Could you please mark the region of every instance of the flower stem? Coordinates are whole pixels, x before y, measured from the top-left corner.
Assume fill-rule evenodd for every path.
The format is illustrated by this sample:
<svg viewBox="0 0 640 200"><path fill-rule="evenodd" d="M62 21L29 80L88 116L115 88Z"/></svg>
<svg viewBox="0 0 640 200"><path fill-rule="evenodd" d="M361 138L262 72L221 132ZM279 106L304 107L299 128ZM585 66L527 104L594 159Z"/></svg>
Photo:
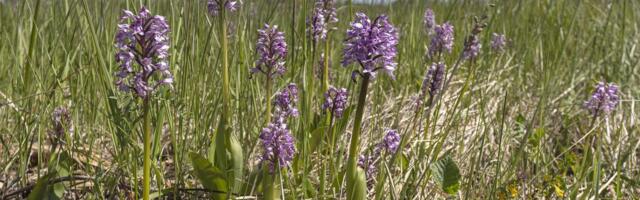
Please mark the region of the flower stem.
<svg viewBox="0 0 640 200"><path fill-rule="evenodd" d="M320 149L321 161L321 167L319 172L318 173L320 179L319 192L319 196L318 194L319 199L325 199L325 194L326 176L326 164L324 160L323 155L324 155L322 145Z"/></svg>
<svg viewBox="0 0 640 200"><path fill-rule="evenodd" d="M599 197L599 190L601 171L601 166L600 168L601 162L601 140L599 136L602 133L599 129L594 136L595 144L594 149L595 147L594 160L593 166L595 171L594 174L594 197L597 198Z"/></svg>
<svg viewBox="0 0 640 200"><path fill-rule="evenodd" d="M226 9L221 9L220 21L219 23L221 27L220 37L222 41L223 71L223 110L224 114L220 117L225 121L224 142L226 148L220 148L220 150L224 149L231 150L231 146L232 142L231 141L233 129L232 128L232 113L231 108L232 106L230 90L229 65L229 49L227 33L226 13ZM228 174L228 181L233 184L228 185L233 189L238 187L237 178L239 178L238 176L242 174L242 166L239 166L237 162L232 162L232 166L233 170ZM228 160L242 159L242 150L238 151L233 151L231 152L237 152L221 160L230 159ZM223 153L218 155L224 155Z"/></svg>
<svg viewBox="0 0 640 200"><path fill-rule="evenodd" d="M352 197L355 188L356 178L356 170L357 156L359 144L359 140L361 132L361 125L365 107L368 87L370 80L370 76L365 74L361 77L363 77L359 94L357 107L354 125L352 133L350 146L349 151L349 157L347 165L347 192L348 198Z"/></svg>
<svg viewBox="0 0 640 200"><path fill-rule="evenodd" d="M312 58L310 67L309 78L309 86L308 90L309 94L309 105L313 105L315 98L315 93L317 90L315 85L316 73L316 64L318 60L317 57L319 56L315 55L319 52L317 42L313 42L312 49Z"/></svg>
<svg viewBox="0 0 640 200"><path fill-rule="evenodd" d="M328 144L330 145L327 152L328 156L325 160L329 160L329 173L327 174L330 182L329 184L332 184L335 179L334 178L335 167L336 165L334 157L334 152L339 148L335 146L336 140L334 128L334 118L333 113L330 113L329 119L328 132L327 130L328 141L329 139Z"/></svg>
<svg viewBox="0 0 640 200"><path fill-rule="evenodd" d="M323 68L323 84L322 91L327 91L329 88L329 53L330 44L329 37L328 35L325 41L325 46Z"/></svg>
<svg viewBox="0 0 640 200"><path fill-rule="evenodd" d="M230 112L231 101L230 90L229 69L228 54L228 40L227 36L226 15L225 9L221 9L220 23L221 29L220 36L222 41L223 61L223 110L225 113L225 119L229 125L229 120L231 115ZM231 134L228 131L227 134Z"/></svg>
<svg viewBox="0 0 640 200"><path fill-rule="evenodd" d="M263 197L266 200L268 200L279 199L276 192L276 187L277 175L279 175L279 165L276 163L279 162L275 160L273 173L272 173L267 165L263 165L263 192L264 190Z"/></svg>
<svg viewBox="0 0 640 200"><path fill-rule="evenodd" d="M328 64L329 58L329 40L328 35L325 41L324 58L323 62L322 91L326 92L329 88L329 81L328 77L329 71L328 72L329 62ZM327 114L325 122L328 128L324 137L322 137L320 144L320 155L324 156L325 154L324 142L326 138L328 144L332 142L331 130L332 120L333 114L330 109L326 109L325 112ZM320 179L321 183L320 188L320 195L321 199L324 199L326 171L326 159L321 159L321 164ZM329 147L333 149L333 146Z"/></svg>
<svg viewBox="0 0 640 200"><path fill-rule="evenodd" d="M348 9L350 18L354 17L353 16L352 1L353 0L348 0Z"/></svg>
<svg viewBox="0 0 640 200"><path fill-rule="evenodd" d="M269 123L271 120L271 111L272 107L271 102L271 95L272 97L271 90L272 80L270 75L268 74L266 78L266 107L267 105L265 113L266 120L265 125L269 124ZM269 73L271 73L270 70Z"/></svg>
<svg viewBox="0 0 640 200"><path fill-rule="evenodd" d="M143 140L144 145L143 176L143 200L149 200L150 188L150 180L151 150L151 126L149 112L150 108L149 101L148 97L144 99L143 112L143 135L144 133Z"/></svg>
<svg viewBox="0 0 640 200"><path fill-rule="evenodd" d="M325 199L325 190L327 171L326 166L327 159L333 158L332 156L333 142L332 130L333 120L333 115L328 107L325 111L327 113L325 123L327 130L321 138L319 150L321 158L320 160L321 164L321 168L319 173L320 181L319 195L320 199ZM331 145L329 149L331 153L325 152L327 148L325 148L325 142ZM332 162L329 160L330 164Z"/></svg>

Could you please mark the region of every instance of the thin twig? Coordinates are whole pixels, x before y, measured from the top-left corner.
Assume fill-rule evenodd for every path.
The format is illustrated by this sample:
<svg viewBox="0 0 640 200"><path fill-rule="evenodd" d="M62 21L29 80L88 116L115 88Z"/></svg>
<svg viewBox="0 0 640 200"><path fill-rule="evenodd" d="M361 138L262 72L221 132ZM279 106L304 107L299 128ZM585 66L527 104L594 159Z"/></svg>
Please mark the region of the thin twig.
<svg viewBox="0 0 640 200"><path fill-rule="evenodd" d="M68 176L64 177L61 177L53 179L50 179L47 183L47 185L55 184L57 183L69 181L83 180L88 181L93 181L93 177L87 176ZM32 183L27 186L2 196L2 199L8 199L9 197L24 193L29 192L34 189L37 183Z"/></svg>

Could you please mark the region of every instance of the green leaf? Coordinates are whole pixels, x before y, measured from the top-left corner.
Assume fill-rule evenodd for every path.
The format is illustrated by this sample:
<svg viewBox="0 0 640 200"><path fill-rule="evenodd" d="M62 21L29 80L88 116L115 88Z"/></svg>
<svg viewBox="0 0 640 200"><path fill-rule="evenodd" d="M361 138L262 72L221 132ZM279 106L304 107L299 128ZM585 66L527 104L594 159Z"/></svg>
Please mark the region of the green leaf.
<svg viewBox="0 0 640 200"><path fill-rule="evenodd" d="M50 200L54 200L63 199L64 191L65 191L65 187L63 183L57 183L50 187L51 191L49 194L49 198Z"/></svg>
<svg viewBox="0 0 640 200"><path fill-rule="evenodd" d="M623 174L623 175L620 176L622 180L623 180L631 186L633 187L637 187L640 186L640 181L634 179L627 176Z"/></svg>
<svg viewBox="0 0 640 200"><path fill-rule="evenodd" d="M357 167L354 182L355 180L354 188L355 186L352 196L348 199L358 200L362 200L367 199L368 190L367 187L366 175L363 169Z"/></svg>
<svg viewBox="0 0 640 200"><path fill-rule="evenodd" d="M311 183L311 181L307 178L306 177L303 181L304 192L309 196L317 197L318 195L318 188Z"/></svg>
<svg viewBox="0 0 640 200"><path fill-rule="evenodd" d="M278 172L274 173L269 172L268 168L265 164L264 166L263 164L262 171L264 175L262 180L263 198L263 199L268 200L278 200L282 199L280 194L281 194L280 184L281 178Z"/></svg>
<svg viewBox="0 0 640 200"><path fill-rule="evenodd" d="M336 124L336 128L335 133L339 135L336 135L336 138L339 138L340 134L340 133L344 133L351 118L350 115L353 113L355 106L348 106L343 113L343 115L341 119L340 120L336 119L333 119L339 122Z"/></svg>
<svg viewBox="0 0 640 200"><path fill-rule="evenodd" d="M196 176L204 187L209 190L215 192L214 199L226 199L227 188L228 186L224 173L219 169L215 167L205 158L197 153L191 152L189 155L191 159L194 169Z"/></svg>
<svg viewBox="0 0 640 200"><path fill-rule="evenodd" d="M398 153L400 153L398 159L396 161L399 166L400 166L403 171L407 170L409 166L409 160L407 156L401 152Z"/></svg>
<svg viewBox="0 0 640 200"><path fill-rule="evenodd" d="M515 122L516 120L517 125L524 126L526 121L526 119L522 114L518 114L518 117L517 115Z"/></svg>
<svg viewBox="0 0 640 200"><path fill-rule="evenodd" d="M71 167L73 160L65 151L58 154L54 154L50 163L54 169L57 177L62 177L71 175L70 170L71 172ZM64 183L57 183L50 186L52 190L49 195L49 199L63 199L64 192L66 188L65 187Z"/></svg>
<svg viewBox="0 0 640 200"><path fill-rule="evenodd" d="M156 165L152 165L151 167L152 173L155 173L156 179L156 183L160 191L164 189L164 185L165 181L163 171L163 170L158 168L160 167Z"/></svg>
<svg viewBox="0 0 640 200"><path fill-rule="evenodd" d="M232 164L233 170L233 191L235 192L239 192L242 187L243 172L244 162L244 158L242 146L238 140L234 137L231 137L229 147L230 159Z"/></svg>
<svg viewBox="0 0 640 200"><path fill-rule="evenodd" d="M28 196L27 200L36 200L49 199L50 196L52 196L52 188L48 183L50 179L51 178L55 176L55 171L54 173L50 173L44 176L39 178L34 188Z"/></svg>
<svg viewBox="0 0 640 200"><path fill-rule="evenodd" d="M215 162L215 158L216 148L217 146L215 141L217 140L214 138L211 140L214 142L211 142L209 148L208 146L207 155L207 159L212 162Z"/></svg>
<svg viewBox="0 0 640 200"><path fill-rule="evenodd" d="M430 166L432 172L434 176L433 177L436 182L440 185L444 192L450 194L454 194L458 191L459 187L460 174L459 169L456 163L452 160L450 156L446 156L440 159L434 163Z"/></svg>
<svg viewBox="0 0 640 200"><path fill-rule="evenodd" d="M536 128L534 134L533 134L528 138L529 140L529 144L533 146L533 147L537 147L540 143L540 141L544 138L545 134L545 132L544 128L540 127L538 128Z"/></svg>
<svg viewBox="0 0 640 200"><path fill-rule="evenodd" d="M226 122L225 117L223 112L220 116L218 125L216 131L214 140L211 144L209 149L208 156L210 161L214 162L215 166L216 166L222 169L227 169L227 165L226 160L227 162L226 151L226 142L227 140L226 136L229 131Z"/></svg>
<svg viewBox="0 0 640 200"><path fill-rule="evenodd" d="M322 126L317 128L311 132L311 149L310 147L311 152L315 152L316 148L319 146L323 139L323 137L326 133L327 128L324 126Z"/></svg>
<svg viewBox="0 0 640 200"><path fill-rule="evenodd" d="M165 118L166 106L162 103L156 103L157 105L156 117L154 120L152 117L153 123L153 132L152 155L151 153L152 160L157 157L162 149L162 144L161 139L163 135L164 126L165 122Z"/></svg>

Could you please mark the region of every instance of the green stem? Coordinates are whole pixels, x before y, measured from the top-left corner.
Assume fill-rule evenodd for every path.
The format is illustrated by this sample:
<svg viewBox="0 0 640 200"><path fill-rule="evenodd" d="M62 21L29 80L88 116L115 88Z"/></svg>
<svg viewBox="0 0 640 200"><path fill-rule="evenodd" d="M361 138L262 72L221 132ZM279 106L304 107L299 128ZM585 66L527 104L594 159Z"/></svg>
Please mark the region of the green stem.
<svg viewBox="0 0 640 200"><path fill-rule="evenodd" d="M296 10L298 10L299 9L296 3L297 1L298 0L294 0L292 1L293 5L291 8L291 35L292 33L291 42L292 46L295 47L296 45ZM296 52L297 51L293 51L292 50L291 55L294 63L296 58ZM292 79L294 75L292 73Z"/></svg>
<svg viewBox="0 0 640 200"><path fill-rule="evenodd" d="M329 65L329 40L328 35L325 41L324 59L323 66L323 77L322 91L326 92L329 88L329 81L328 77L329 73L328 69ZM321 170L320 179L321 183L320 188L320 195L321 199L324 199L325 186L326 166L326 159L321 159ZM327 114L325 124L329 127L331 127L333 114L328 108L325 112ZM321 141L324 141L326 136L327 142L332 142L331 132L330 128L328 128L326 132L325 137L322 137ZM325 155L324 149L324 142L320 142L320 155ZM333 146L330 147L333 148Z"/></svg>
<svg viewBox="0 0 640 200"><path fill-rule="evenodd" d="M370 75L363 75L363 77L359 95L354 125L352 133L350 146L349 153L349 157L347 165L347 194L348 199L352 197L355 188L356 178L356 170L357 156L359 144L359 140L361 132L361 125L365 107L368 87L370 80Z"/></svg>
<svg viewBox="0 0 640 200"><path fill-rule="evenodd" d="M594 155L595 157L593 166L595 170L594 177L594 197L599 200L599 186L601 169L600 166L601 160L600 162L601 156L601 152L600 148L601 144L601 140L599 138L597 134L601 132L599 131L594 135L595 145L595 151Z"/></svg>
<svg viewBox="0 0 640 200"><path fill-rule="evenodd" d="M150 108L149 101L148 97L144 99L143 116L143 130L144 134L143 139L144 147L143 182L143 200L149 200L150 188L150 176L151 154L151 126L149 112Z"/></svg>
<svg viewBox="0 0 640 200"><path fill-rule="evenodd" d="M326 164L322 155L325 155L322 152L323 149L321 145L320 151L321 159L321 167L319 172L318 173L320 179L319 192L319 196L318 194L319 199L325 199L325 194L326 176Z"/></svg>
<svg viewBox="0 0 640 200"><path fill-rule="evenodd" d="M274 164L274 171L275 172L271 173L268 166L267 165L263 165L263 176L264 174L263 183L263 198L266 200L270 200L279 199L278 196L279 195L276 191L276 186L277 176L279 173L277 161Z"/></svg>
<svg viewBox="0 0 640 200"><path fill-rule="evenodd" d="M221 9L221 13L220 20L221 31L220 36L222 41L223 61L223 99L223 107L225 114L225 119L228 123L231 115L230 112L231 101L230 90L229 70L228 51L228 46L227 29L225 21L226 16L225 9ZM227 134L231 134L228 131Z"/></svg>
<svg viewBox="0 0 640 200"><path fill-rule="evenodd" d="M338 170L336 166L341 166L341 159L336 159L336 156L334 155L336 151L340 152L340 148L336 146L337 141L337 137L335 131L335 124L333 114L331 117L331 122L329 128L329 133L331 138L330 149L329 160L330 158L330 170L329 177L332 182L334 191L338 190L340 186L334 183L340 182L336 180L339 177L335 175L338 173L336 171Z"/></svg>
<svg viewBox="0 0 640 200"><path fill-rule="evenodd" d="M266 109L265 113L266 119L265 125L269 124L269 123L271 120L271 111L272 107L271 102L271 90L272 80L270 75L268 74L267 73L266 88ZM270 70L269 73L271 73Z"/></svg>
<svg viewBox="0 0 640 200"><path fill-rule="evenodd" d="M326 175L326 166L327 158L333 158L333 150L330 154L325 152L327 148L325 148L325 139L327 143L333 144L333 138L331 128L333 124L333 112L332 114L329 108L324 111L327 113L326 118L325 124L327 128L325 134L321 139L319 150L319 153L321 157L320 161L321 163L321 168L319 173L320 179L320 186L319 190L320 190L319 194L320 199L325 199L325 195ZM331 149L335 146L331 145L329 149ZM329 157L326 157L326 154L329 154Z"/></svg>
<svg viewBox="0 0 640 200"><path fill-rule="evenodd" d="M265 181L264 198L265 200L269 200L274 199L274 188L275 184L273 184L274 179L275 179L273 175L267 172L265 176Z"/></svg>
<svg viewBox="0 0 640 200"><path fill-rule="evenodd" d="M308 90L310 94L309 97L309 105L311 105L311 110L312 110L314 103L315 97L315 93L317 90L315 87L315 82L316 76L315 78L316 72L317 57L318 50L317 43L314 41L312 45L312 61L310 66L309 79L309 86Z"/></svg>
<svg viewBox="0 0 640 200"><path fill-rule="evenodd" d="M328 35L325 41L324 59L323 66L323 84L322 91L327 91L329 88L329 58L330 50L329 52L330 44L329 37Z"/></svg>
<svg viewBox="0 0 640 200"><path fill-rule="evenodd" d="M173 152L174 160L179 161L181 160L180 155L181 149L177 138L179 137L175 134L179 134L177 132L173 130L173 124L169 124L170 134L171 140L174 150ZM179 186L181 182L180 176L181 178L181 166L179 162L176 162L174 173L174 176L178 178L176 178L176 183L174 187L174 190L175 194L179 194L178 193ZM176 200L178 199L177 195L172 199Z"/></svg>
<svg viewBox="0 0 640 200"><path fill-rule="evenodd" d="M352 1L353 0L348 0L348 5L349 15L351 19L353 16Z"/></svg>
<svg viewBox="0 0 640 200"><path fill-rule="evenodd" d="M232 106L230 90L229 65L229 49L227 33L226 14L226 9L221 9L219 25L220 25L220 37L222 42L222 46L223 74L222 72L223 80L223 115L221 115L221 120L224 120L225 127L223 142L217 144L224 144L225 148L219 148L220 151L224 152L231 147L232 129L232 113L231 108ZM229 171L227 180L233 184L229 184L230 188L238 188L236 180L241 177L236 177L242 173L241 165L239 167L237 162L233 162L232 166L233 170ZM221 158L222 162L227 162L224 160L231 159L237 159L242 156L240 151L231 151L233 152L240 153L240 155L221 156L225 158ZM218 155L226 155L222 153ZM229 165L228 164L222 165L224 166Z"/></svg>

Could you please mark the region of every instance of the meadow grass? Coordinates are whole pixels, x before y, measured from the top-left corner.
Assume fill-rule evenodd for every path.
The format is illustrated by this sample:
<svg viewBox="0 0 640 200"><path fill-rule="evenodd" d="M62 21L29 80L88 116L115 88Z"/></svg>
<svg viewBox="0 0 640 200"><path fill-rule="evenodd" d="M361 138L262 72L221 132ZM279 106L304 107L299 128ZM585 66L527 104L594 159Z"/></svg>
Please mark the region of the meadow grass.
<svg viewBox="0 0 640 200"><path fill-rule="evenodd" d="M640 37L640 4L632 0L610 1L530 0L493 2L456 0L438 1L400 0L390 5L378 6L338 3L338 28L329 33L329 82L331 86L348 88L350 102L343 118L335 119L329 127L322 109L323 95L322 66L305 31L314 1L280 0L246 0L237 12L227 13L229 100L224 98L223 41L218 32L221 19L207 14L206 1L134 0L95 1L91 0L7 0L0 4L0 198L23 198L49 188L57 197L89 199L141 199L143 162L142 101L118 90L114 83L116 70L114 39L122 9L136 11L144 5L154 14L165 16L171 28L169 65L174 76L173 88L164 88L154 96L151 106L151 196L157 198L261 198L264 190L259 162L262 150L258 136L266 124L267 100L288 83L296 83L302 91L299 104L300 116L289 121L289 127L296 140L296 154L292 165L277 171L274 183L282 199L347 198L345 172L360 79L355 83L350 79L355 66L340 67L345 32L351 20L349 9L373 16L387 14L399 33L396 78L379 75L369 86L358 150L364 154L382 140L387 129L392 128L407 136L406 147L397 155L384 155L368 194L370 199L442 199L451 197L463 199L640 199L640 133L637 101L640 76L638 45ZM416 114L415 101L430 63L425 56L430 37L425 33L422 18L425 8L433 8L438 23L449 21L455 28L455 45L451 56L444 57L451 80L450 85L433 107ZM194 169L193 155L201 155L210 162L224 155L214 141L221 128L220 121L228 117L229 133L240 143L244 171L230 192L221 197L219 192L203 186ZM285 33L289 54L286 59L287 73L273 80L271 88L265 86L266 77L249 73L258 56L255 50L257 31L265 23L278 26ZM620 86L618 107L607 117L594 118L583 106L598 81L613 82ZM454 72L453 67L463 47L464 38L472 32L474 16L485 16L487 25L480 34L483 48L477 61L463 63ZM52 112L59 107L68 108L71 122L65 125L68 131L57 139L52 133ZM491 52L489 41L493 32L505 34L509 40L504 53ZM439 177L446 180L450 175L438 173L438 166L449 172L454 164L460 175L452 188L443 188ZM315 50L324 51L324 43Z"/></svg>

